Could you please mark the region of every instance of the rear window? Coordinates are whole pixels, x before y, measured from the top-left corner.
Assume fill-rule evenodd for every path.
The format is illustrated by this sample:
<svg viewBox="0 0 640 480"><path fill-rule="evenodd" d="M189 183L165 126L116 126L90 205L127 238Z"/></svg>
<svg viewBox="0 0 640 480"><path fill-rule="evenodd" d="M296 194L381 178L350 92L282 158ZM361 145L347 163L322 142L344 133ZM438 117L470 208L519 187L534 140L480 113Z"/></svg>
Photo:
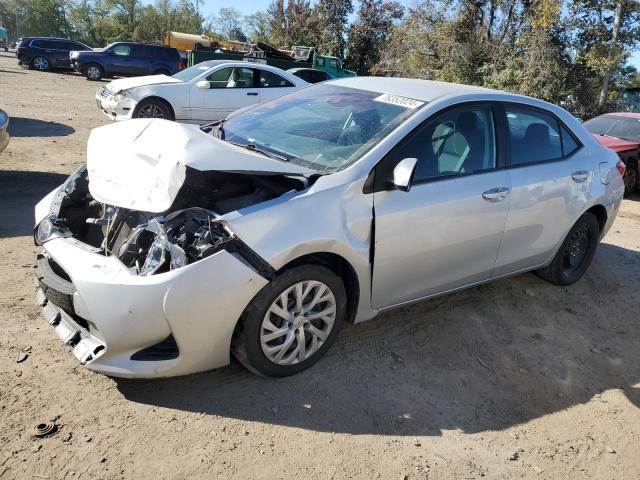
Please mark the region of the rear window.
<svg viewBox="0 0 640 480"><path fill-rule="evenodd" d="M558 121L551 115L532 109L516 107L506 107L507 120L510 132L511 144L511 165L520 165L563 158Z"/></svg>
<svg viewBox="0 0 640 480"><path fill-rule="evenodd" d="M43 40L32 40L29 44L30 47L40 48L44 48L45 44L45 41Z"/></svg>
<svg viewBox="0 0 640 480"><path fill-rule="evenodd" d="M624 117L613 115L604 115L595 118L584 123L584 125L590 133L594 134L611 136L631 141L640 141L640 118Z"/></svg>

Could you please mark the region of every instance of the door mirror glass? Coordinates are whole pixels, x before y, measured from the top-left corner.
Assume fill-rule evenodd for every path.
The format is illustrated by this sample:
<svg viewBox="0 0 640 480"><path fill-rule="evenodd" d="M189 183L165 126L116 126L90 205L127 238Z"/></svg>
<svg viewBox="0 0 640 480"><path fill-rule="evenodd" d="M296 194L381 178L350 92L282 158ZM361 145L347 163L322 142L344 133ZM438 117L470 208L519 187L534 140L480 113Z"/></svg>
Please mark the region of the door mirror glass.
<svg viewBox="0 0 640 480"><path fill-rule="evenodd" d="M108 49L107 54L111 56L115 55L115 52L113 50L109 50Z"/></svg>
<svg viewBox="0 0 640 480"><path fill-rule="evenodd" d="M209 89L210 87L210 85L209 81L205 80L201 80L196 83L196 87L202 89Z"/></svg>
<svg viewBox="0 0 640 480"><path fill-rule="evenodd" d="M393 183L396 189L407 192L411 189L411 183L414 175L417 162L417 158L405 158L397 164L393 170Z"/></svg>

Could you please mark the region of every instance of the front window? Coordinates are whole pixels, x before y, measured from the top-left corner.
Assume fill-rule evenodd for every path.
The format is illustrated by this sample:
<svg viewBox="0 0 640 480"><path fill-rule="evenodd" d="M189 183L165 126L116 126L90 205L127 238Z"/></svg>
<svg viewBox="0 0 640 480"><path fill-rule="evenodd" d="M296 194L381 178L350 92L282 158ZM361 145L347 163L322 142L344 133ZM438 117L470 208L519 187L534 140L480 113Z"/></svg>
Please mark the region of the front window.
<svg viewBox="0 0 640 480"><path fill-rule="evenodd" d="M268 102L229 119L224 125L224 139L232 143L254 146L288 158L291 162L327 173L344 169L355 162L393 130L419 109L425 103L413 99L374 92L325 84L306 88Z"/></svg>
<svg viewBox="0 0 640 480"><path fill-rule="evenodd" d="M254 83L254 71L248 68L231 67L218 70L207 76L206 80L209 81L210 88L214 89L221 88L252 88Z"/></svg>
<svg viewBox="0 0 640 480"><path fill-rule="evenodd" d="M116 45L116 46L112 48L112 50L115 55L122 56L129 56L130 54L130 47L127 45Z"/></svg>
<svg viewBox="0 0 640 480"><path fill-rule="evenodd" d="M640 118L623 117L612 115L603 115L595 118L584 123L584 125L591 134L602 135L610 136L636 142L640 140Z"/></svg>

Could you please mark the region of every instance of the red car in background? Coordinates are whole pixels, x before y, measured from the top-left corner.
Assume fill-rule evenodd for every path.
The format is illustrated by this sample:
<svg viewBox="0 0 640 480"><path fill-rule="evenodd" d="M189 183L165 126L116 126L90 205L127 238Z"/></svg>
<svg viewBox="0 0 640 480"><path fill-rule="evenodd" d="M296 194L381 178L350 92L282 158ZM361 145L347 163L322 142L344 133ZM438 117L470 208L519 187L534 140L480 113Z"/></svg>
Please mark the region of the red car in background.
<svg viewBox="0 0 640 480"><path fill-rule="evenodd" d="M640 113L620 112L606 114L596 117L583 124L602 146L615 151L627 167L624 174L625 196L638 189L640 179L638 173L640 165Z"/></svg>

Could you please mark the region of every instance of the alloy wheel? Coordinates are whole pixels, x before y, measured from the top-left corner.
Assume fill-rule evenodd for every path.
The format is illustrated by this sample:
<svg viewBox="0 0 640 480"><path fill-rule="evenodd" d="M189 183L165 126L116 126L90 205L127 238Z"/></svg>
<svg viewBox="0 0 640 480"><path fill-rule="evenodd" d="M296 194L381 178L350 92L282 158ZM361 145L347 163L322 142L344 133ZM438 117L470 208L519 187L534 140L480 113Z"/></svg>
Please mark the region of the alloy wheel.
<svg viewBox="0 0 640 480"><path fill-rule="evenodd" d="M96 66L89 66L86 71L87 77L91 79L92 80L97 80L101 78L101 73L98 67Z"/></svg>
<svg viewBox="0 0 640 480"><path fill-rule="evenodd" d="M155 104L151 103L143 106L139 109L138 114L138 118L161 118L159 119L166 118L161 108Z"/></svg>
<svg viewBox="0 0 640 480"><path fill-rule="evenodd" d="M294 284L286 289L274 300L264 316L260 329L260 342L262 350L268 360L279 365L290 365L299 363L309 358L319 350L331 333L336 317L336 302L334 294L328 286L321 282L312 280L305 280Z"/></svg>
<svg viewBox="0 0 640 480"><path fill-rule="evenodd" d="M36 57L33 61L34 68L40 71L44 71L48 69L49 68L49 64L47 59L43 57Z"/></svg>

